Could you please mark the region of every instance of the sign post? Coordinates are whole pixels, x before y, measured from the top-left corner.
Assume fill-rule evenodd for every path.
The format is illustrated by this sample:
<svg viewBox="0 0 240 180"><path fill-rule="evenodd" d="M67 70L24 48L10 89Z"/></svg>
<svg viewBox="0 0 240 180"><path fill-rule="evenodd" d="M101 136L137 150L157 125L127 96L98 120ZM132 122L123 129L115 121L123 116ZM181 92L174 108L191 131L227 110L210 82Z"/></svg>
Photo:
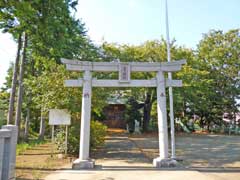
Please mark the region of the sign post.
<svg viewBox="0 0 240 180"><path fill-rule="evenodd" d="M67 154L68 146L68 125L66 125L65 138L65 154Z"/></svg>
<svg viewBox="0 0 240 180"><path fill-rule="evenodd" d="M49 114L49 125L52 125L52 141L53 145L55 143L54 132L54 126L57 125L64 125L66 126L65 133L65 154L67 154L68 135L68 125L72 124L71 123L71 115L66 111L68 110L62 109L63 110L59 109L50 109Z"/></svg>

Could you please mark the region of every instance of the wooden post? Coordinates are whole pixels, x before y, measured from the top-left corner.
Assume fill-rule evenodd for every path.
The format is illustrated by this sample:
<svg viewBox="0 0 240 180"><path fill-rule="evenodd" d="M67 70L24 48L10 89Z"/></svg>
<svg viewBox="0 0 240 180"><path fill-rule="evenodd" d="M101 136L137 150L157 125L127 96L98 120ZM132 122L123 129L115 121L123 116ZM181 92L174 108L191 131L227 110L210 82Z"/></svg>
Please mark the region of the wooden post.
<svg viewBox="0 0 240 180"><path fill-rule="evenodd" d="M51 153L51 157L53 157L55 148L54 149L55 145L54 132L54 125L52 125L52 136L51 134L52 138L51 136L52 140L51 138L52 144Z"/></svg>
<svg viewBox="0 0 240 180"><path fill-rule="evenodd" d="M52 142L54 145L54 125L52 125Z"/></svg>
<svg viewBox="0 0 240 180"><path fill-rule="evenodd" d="M65 152L66 156L67 154L68 146L67 148L68 144L68 125L66 125L65 139Z"/></svg>

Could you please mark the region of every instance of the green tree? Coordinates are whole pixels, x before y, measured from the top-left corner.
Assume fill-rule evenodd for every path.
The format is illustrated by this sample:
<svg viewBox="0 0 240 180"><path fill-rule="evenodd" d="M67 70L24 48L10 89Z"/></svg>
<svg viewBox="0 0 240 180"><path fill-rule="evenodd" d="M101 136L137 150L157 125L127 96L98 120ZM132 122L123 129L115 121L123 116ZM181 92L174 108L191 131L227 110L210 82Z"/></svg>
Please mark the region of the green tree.
<svg viewBox="0 0 240 180"><path fill-rule="evenodd" d="M166 61L166 43L164 39L152 41L148 41L141 45L135 46L108 44L107 43L103 44L103 49L107 59L119 59L122 61L127 61L150 62L162 62ZM179 73L173 74L173 78L182 79L185 85L189 85L193 79L197 85L200 80L196 78L200 72L197 69L197 67L192 67L194 58L194 54L192 50L182 47L175 45L175 41L171 42L172 60L186 59L188 62L190 64L184 67L184 71ZM138 97L138 100L144 102L143 107L143 120L142 127L144 132L148 132L149 123L151 119L157 119L151 116L152 107L153 104L156 100L156 88L132 88L130 96ZM174 100L176 108L175 111L176 116L179 116L179 110L181 113L186 111L186 105L189 102L188 98L188 94L192 90L185 86L185 93L182 92L182 88L178 88L174 89L175 100ZM150 79L156 77L156 73L132 73L131 78L134 79ZM188 75L190 69L191 71ZM153 114L157 113L152 113Z"/></svg>
<svg viewBox="0 0 240 180"><path fill-rule="evenodd" d="M236 100L240 98L240 81L239 76L240 62L239 58L240 50L240 36L239 38L240 30L238 29L224 33L223 31L217 31L213 30L208 33L204 35L204 37L200 42L198 46L197 57L200 62L201 60L201 65L200 69L208 71L209 73L207 77L212 82L206 87L205 87L207 94L204 104L201 106L208 106L204 108L205 124L209 127L211 122L217 123L221 122L223 113L227 111L230 115L237 111L237 104Z"/></svg>
<svg viewBox="0 0 240 180"><path fill-rule="evenodd" d="M34 120L33 124L36 125L39 120L41 109L40 107L46 108L55 106L54 104L57 100L51 103L47 100L49 93L47 93L48 86L43 90L41 86L37 87L33 87L35 86L34 80L42 82L50 81L52 77L44 77L44 75L52 74L52 67L58 65L54 65L50 62L54 62L60 63L60 57L81 59L88 60L98 60L99 53L97 48L93 45L86 35L84 24L80 21L71 16L72 11L76 10L77 0L63 0L41 1L36 0L30 1L17 1L9 0L0 2L0 28L5 32L11 33L15 39L19 39L19 43L18 54L20 54L21 46L21 34L27 34L28 40L28 47L23 50L26 55L24 79L23 80L24 87L22 111L24 116L31 114L32 117L27 119L32 119ZM13 83L16 88L17 71L19 64L15 63L16 69ZM35 99L36 91L39 90L41 95L39 101ZM9 73L7 79L11 78L13 74ZM63 104L66 106L65 102L61 102L59 106ZM14 99L16 95L12 94L12 99ZM55 92L51 91L54 95L59 94ZM63 80L61 83L61 89L63 86ZM8 83L7 88L11 88ZM33 83L29 83L32 79ZM11 106L13 110L14 105Z"/></svg>

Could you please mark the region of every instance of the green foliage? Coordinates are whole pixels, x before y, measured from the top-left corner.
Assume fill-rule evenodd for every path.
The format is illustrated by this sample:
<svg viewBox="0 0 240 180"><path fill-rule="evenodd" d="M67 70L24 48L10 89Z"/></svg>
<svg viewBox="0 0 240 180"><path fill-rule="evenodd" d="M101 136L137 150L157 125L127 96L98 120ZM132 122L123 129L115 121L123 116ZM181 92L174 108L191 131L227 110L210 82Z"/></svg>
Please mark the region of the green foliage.
<svg viewBox="0 0 240 180"><path fill-rule="evenodd" d="M90 128L90 147L91 149L95 149L104 145L104 140L106 135L107 129L107 127L98 121L91 121ZM69 130L68 143L68 153L73 154L78 154L79 152L79 147L80 133L80 129L79 122L75 122L74 124L70 126ZM55 138L55 142L59 151L62 152L64 152L65 148L65 130L64 128L60 128L57 132Z"/></svg>
<svg viewBox="0 0 240 180"><path fill-rule="evenodd" d="M199 66L199 70L204 70L209 73L201 79L208 81L208 86L202 86L203 90L199 95L202 97L200 102L202 104L196 108L198 114L203 117L202 124L208 125L212 122L216 124L222 123L222 116L225 111L231 114L238 111L237 108L240 105L235 101L240 98L240 80L239 76L240 64L239 56L240 42L240 30L238 29L224 33L221 31L211 31L207 34L203 38L198 45L197 58L200 62L201 66Z"/></svg>
<svg viewBox="0 0 240 180"><path fill-rule="evenodd" d="M58 0L44 1L34 0L28 1L24 0L22 1L9 0L5 1L0 1L0 28L5 32L9 32L15 36L19 33L24 31L28 34L30 42L30 46L32 53L38 56L49 58L53 58L57 60L62 57L71 58L84 58L91 59L94 52L94 46L90 43L89 39L85 35L86 31L83 23L79 20L74 19L70 13L76 10L77 0Z"/></svg>
<svg viewBox="0 0 240 180"><path fill-rule="evenodd" d="M55 138L54 136L56 147L57 145L57 149L60 150L58 151L62 153L64 152L66 147L65 142L66 132L64 128L61 128L57 130L56 133Z"/></svg>
<svg viewBox="0 0 240 180"><path fill-rule="evenodd" d="M80 135L80 122L72 122L74 123L70 126L69 131L68 146L68 153L73 154L77 154L79 153L79 149Z"/></svg>
<svg viewBox="0 0 240 180"><path fill-rule="evenodd" d="M139 110L139 106L138 102L133 98L135 97L130 97L127 102L126 107L124 114L124 116L125 120L129 127L129 130L131 133L134 132L135 122L135 120L139 121L140 123L141 119L141 115Z"/></svg>
<svg viewBox="0 0 240 180"><path fill-rule="evenodd" d="M97 121L91 121L90 128L90 147L94 149L96 148L104 145L104 142L107 131L107 127L101 123Z"/></svg>
<svg viewBox="0 0 240 180"><path fill-rule="evenodd" d="M127 61L146 62L161 62L166 61L166 41L163 39L146 42L140 45L121 45L104 43L100 48L96 48L87 37L84 23L74 18L71 14L76 10L77 0L60 0L42 1L36 0L28 1L24 0L20 1L10 0L5 1L0 1L0 29L4 32L8 32L12 34L15 40L23 32L27 33L28 39L27 58L25 67L23 108L22 109L24 119L28 108L29 108L31 116L30 126L36 133L39 129L39 119L41 109L46 117L48 110L52 108L67 109L72 112L73 125L69 129L71 135L69 138L69 149L74 153L78 152L79 134L79 122L80 116L82 91L78 88L66 88L63 83L65 79L76 79L82 76L82 73L68 72L64 66L60 64L60 58L70 58L93 61L111 61L118 58L121 62ZM180 72L173 73L173 79L179 79L183 80L183 88L174 88L174 103L175 117L190 120L194 114L200 116L199 123L200 126L208 125L212 122L216 124L223 123L221 122L223 112L227 112L230 114L237 111L238 105L235 99L240 99L240 81L239 74L240 64L239 55L240 43L239 28L225 33L221 31L211 31L204 35L196 50L188 49L184 47L177 46L175 41L171 41L171 50L172 60L186 59L187 63ZM157 121L156 94L156 88L132 88L130 92L126 93L128 97L134 96L136 100L142 102L150 108L145 114L152 114L150 125L154 129ZM109 95L117 90L114 88L93 88L92 104L94 104L92 111L92 117L96 119L103 119L102 110L106 104L106 100ZM12 64L5 82L6 87L1 90L0 95L0 109L5 115L8 108L9 91L13 72ZM134 127L134 119L140 120L140 116L136 103L131 102L127 103L126 120L130 127ZM138 72L130 74L132 79L149 79L154 78L157 74L146 72L147 73ZM117 79L118 73L93 73L93 76L100 79ZM92 141L96 141L91 146L96 147L101 140L94 140L95 134ZM90 126L98 126L97 122L96 124Z"/></svg>
<svg viewBox="0 0 240 180"><path fill-rule="evenodd" d="M180 46L176 46L174 40L171 44L171 55L172 60L186 59L187 63L182 70L176 73L173 73L173 79L181 79L183 82L183 87L179 88L174 88L174 109L175 117L189 120L195 115L200 116L200 124L202 128L205 124L209 126L211 122L215 124L222 123L222 118L223 112L237 112L237 107L240 106L236 103L236 99L240 99L239 94L240 96L239 59L239 47L240 41L239 30L232 30L226 33L219 31L212 31L205 35L203 39L200 42L196 50L189 49ZM122 61L133 61L156 62L166 61L166 43L163 39L160 41L149 41L143 44L136 46L110 44L104 43L103 48L107 58L119 59ZM129 96L133 95L141 101L145 101L144 98L144 94L152 94L151 100L152 104L156 100L155 89L148 88L133 88ZM132 79L149 79L155 77L155 73L132 73ZM153 121L157 118L156 106L153 104L154 107L151 113Z"/></svg>
<svg viewBox="0 0 240 180"><path fill-rule="evenodd" d="M27 55L25 64L24 89L24 95L22 112L24 119L28 108L30 111L30 126L34 131L38 131L39 127L39 119L41 109L46 117L49 108L64 108L68 109L72 112L79 112L81 107L81 90L77 89L68 89L64 87L63 83L66 78L70 77L70 73L66 71L64 65L59 65L61 57L68 58L72 58L97 61L99 57L98 49L94 46L86 35L86 31L83 23L72 16L72 13L76 10L77 0L61 0L41 1L37 0L27 1L26 0L20 1L9 0L7 1L0 1L0 29L4 32L12 33L15 40L21 33L25 32L28 36L28 40ZM4 105L4 110L7 110L8 104L8 97L5 102L5 93L9 97L8 89L10 88L12 76L12 66L8 73L6 87L3 89L4 97L1 91L0 106ZM79 74L75 73L71 73L71 77L79 78ZM93 102L98 102L93 99ZM98 101L102 104L103 101Z"/></svg>
<svg viewBox="0 0 240 180"><path fill-rule="evenodd" d="M166 42L163 38L162 40L148 41L143 44L137 46L119 45L103 43L103 48L107 58L119 59L122 61L152 62L162 62L166 61ZM198 77L199 73L204 73L196 67L195 69L194 56L194 52L190 49L182 47L176 46L174 40L171 44L171 48L172 60L186 59L188 64L189 65L184 66L182 71L178 73L173 74L173 79L182 79L184 84L184 88L178 88L174 89L175 117L179 116L185 109L185 105L188 101L189 94L194 94L193 90L190 86L193 82L197 85L196 89L200 86L198 82L201 82ZM144 107L149 107L145 113L146 117L152 114L151 120L157 120L157 109L155 105L153 109L152 106L156 99L156 88L132 88L129 97L134 96L139 101L144 102ZM150 79L156 77L156 73L142 72L132 73L131 76L132 79ZM150 124L154 124L152 121ZM154 127L150 129L155 129ZM141 124L144 125L144 123Z"/></svg>
<svg viewBox="0 0 240 180"><path fill-rule="evenodd" d="M20 155L20 154L24 153L24 151L28 149L36 146L37 145L46 143L46 141L41 141L37 139L36 140L32 140L28 142L29 143L24 142L17 144L16 153L16 155Z"/></svg>

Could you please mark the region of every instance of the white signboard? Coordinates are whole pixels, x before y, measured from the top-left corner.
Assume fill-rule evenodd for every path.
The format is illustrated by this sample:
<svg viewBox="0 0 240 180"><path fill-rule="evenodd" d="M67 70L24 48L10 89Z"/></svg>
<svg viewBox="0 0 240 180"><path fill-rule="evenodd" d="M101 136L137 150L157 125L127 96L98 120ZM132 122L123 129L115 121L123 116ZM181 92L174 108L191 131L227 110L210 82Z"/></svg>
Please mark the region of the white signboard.
<svg viewBox="0 0 240 180"><path fill-rule="evenodd" d="M70 125L71 123L71 115L66 111L68 110L62 109L50 109L49 114L49 125Z"/></svg>

